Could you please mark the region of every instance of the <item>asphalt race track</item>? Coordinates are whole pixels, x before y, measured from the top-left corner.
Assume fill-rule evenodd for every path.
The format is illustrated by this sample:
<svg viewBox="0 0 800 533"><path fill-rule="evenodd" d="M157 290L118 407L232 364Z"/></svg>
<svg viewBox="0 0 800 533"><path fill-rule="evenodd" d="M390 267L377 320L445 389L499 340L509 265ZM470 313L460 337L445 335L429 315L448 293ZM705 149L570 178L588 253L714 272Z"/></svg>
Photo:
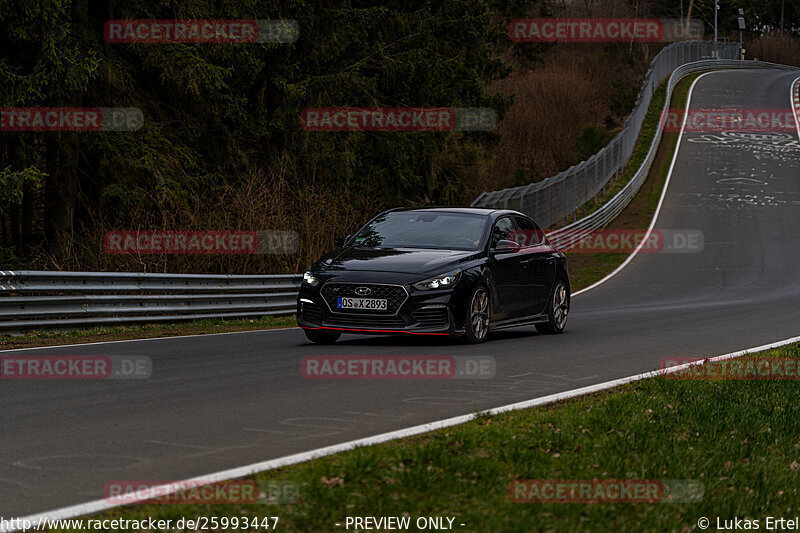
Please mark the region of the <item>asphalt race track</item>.
<svg viewBox="0 0 800 533"><path fill-rule="evenodd" d="M152 378L138 381L62 381L42 380L0 381L0 516L23 516L103 498L103 485L112 480L179 480L606 381L656 369L663 358L716 355L800 335L800 148L796 131L754 135L685 133L655 230L700 230L705 237L702 253L639 253L623 270L603 284L575 298L565 335L539 336L529 327L494 333L487 344L472 346L437 337L346 337L333 347L309 345L300 329L294 329L31 350L19 353L49 355L147 355L154 361ZM481 380L309 380L302 377L299 364L304 355L491 355L497 362L497 378ZM781 71L726 71L705 75L696 83L691 102L692 108L789 108L789 86L798 73Z"/></svg>

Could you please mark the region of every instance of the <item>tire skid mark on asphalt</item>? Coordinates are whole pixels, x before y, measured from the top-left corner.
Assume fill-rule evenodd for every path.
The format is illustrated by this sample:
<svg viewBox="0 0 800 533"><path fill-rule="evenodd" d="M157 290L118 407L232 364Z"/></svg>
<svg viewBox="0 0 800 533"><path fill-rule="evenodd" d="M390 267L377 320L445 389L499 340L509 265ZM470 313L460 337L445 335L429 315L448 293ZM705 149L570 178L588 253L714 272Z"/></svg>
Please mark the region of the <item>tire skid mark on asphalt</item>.
<svg viewBox="0 0 800 533"><path fill-rule="evenodd" d="M204 475L203 479L230 479L258 471L262 471L298 463L312 458L352 449L359 446L374 444L406 436L418 434L468 421L475 415L464 415L449 419L432 422L413 427L333 445L313 450L232 469ZM517 409L534 407L600 390L605 390L626 383L655 376L657 372L650 372L551 395L491 409L485 412L495 414ZM106 502L99 500L49 512L50 518L55 516L65 518L109 508ZM798 337L721 356L713 359L738 357L744 353L757 351L800 341ZM660 209L663 198L663 193L658 208ZM677 148L672 163L674 163L677 153ZM800 135L800 124L798 124L798 135Z"/></svg>
<svg viewBox="0 0 800 533"><path fill-rule="evenodd" d="M294 427L314 429L338 429L344 424L357 424L361 423L374 424L374 422L361 421L356 419L348 419L328 417L296 417L279 420L279 424ZM333 425L328 425L328 423L333 423Z"/></svg>
<svg viewBox="0 0 800 533"><path fill-rule="evenodd" d="M439 391L444 394L464 394L468 395L462 399L468 401L475 399L496 399L509 398L509 393L515 394L512 398L528 398L531 391L540 391L542 385L551 386L557 386L566 383L575 383L581 381L590 381L598 376L589 376L589 377L578 379L550 379L518 381L503 383L499 382L493 383L479 383L467 385L463 385L456 389L444 388Z"/></svg>
<svg viewBox="0 0 800 533"><path fill-rule="evenodd" d="M259 428L242 428L242 431L274 435L281 435L287 438L275 439L271 439L270 442L277 443L285 443L299 440L335 436L340 434L342 432L338 431L323 433L317 433L289 432Z"/></svg>
<svg viewBox="0 0 800 533"><path fill-rule="evenodd" d="M150 458L136 456L122 455L72 454L74 455L47 455L30 457L22 460L12 461L8 465L24 469L44 472L53 471L67 472L72 471L81 471L108 472L123 469L130 469L149 464L152 462ZM114 465L103 465L100 460L114 459ZM53 463L40 466L35 463ZM78 460L79 464L70 465ZM121 459L128 462L119 461Z"/></svg>
<svg viewBox="0 0 800 533"><path fill-rule="evenodd" d="M590 381L598 375L576 378L568 378L564 376L533 373L529 373L525 375L541 376L547 379L523 379L507 377L498 377L491 380L476 380L470 383L460 382L456 388L443 387L439 392L445 395L447 402L459 400L464 403L478 399L483 400L508 399L511 392L511 399L521 399L528 398L531 391L540 391L542 385L549 386L558 386L566 383L571 384L583 381ZM411 403L420 403L419 397L409 399ZM457 393L456 397L450 396Z"/></svg>
<svg viewBox="0 0 800 533"><path fill-rule="evenodd" d="M497 379L515 379L530 376L549 378L549 381L545 381L545 383L551 383L553 379L568 383L573 383L583 381L588 381L600 377L599 373L583 377L573 378L563 375L550 374L535 372L525 373L503 377ZM538 380L534 383L541 383L543 382Z"/></svg>
<svg viewBox="0 0 800 533"><path fill-rule="evenodd" d="M254 444L235 445L226 443L219 445L214 445L188 444L176 442L171 442L147 439L149 440L139 440L143 448L148 447L157 447L160 451L171 450L170 456L181 458L195 458L227 453L232 450L239 450L253 448ZM150 461L149 459L141 458L144 460Z"/></svg>
<svg viewBox="0 0 800 533"><path fill-rule="evenodd" d="M0 481L4 484L8 484L13 485L36 492L36 493L40 492L38 488L9 478L0 477Z"/></svg>
<svg viewBox="0 0 800 533"><path fill-rule="evenodd" d="M507 397L507 393L504 393L504 391L486 391L452 390L444 390L441 392L448 393L461 393L469 395L464 397L464 401L468 401L470 399L501 399Z"/></svg>
<svg viewBox="0 0 800 533"><path fill-rule="evenodd" d="M190 458L195 458L204 457L216 454L225 453L234 450L240 450L252 448L258 445L254 443L244 445L228 446L220 447L205 451L183 455L183 457Z"/></svg>
<svg viewBox="0 0 800 533"><path fill-rule="evenodd" d="M270 429L246 427L241 429L244 431L267 433L279 434L288 435L296 435L301 434L297 432L283 431Z"/></svg>
<svg viewBox="0 0 800 533"><path fill-rule="evenodd" d="M181 443L174 442L170 442L154 440L145 440L141 442L149 444L154 444L164 446L177 447L186 448L201 449L208 450L213 449L212 447Z"/></svg>
<svg viewBox="0 0 800 533"><path fill-rule="evenodd" d="M371 413L365 412L347 411L343 411L342 414L351 414L359 416L371 416L376 417L389 418L398 420L400 419L407 418L407 415L399 415L384 413Z"/></svg>
<svg viewBox="0 0 800 533"><path fill-rule="evenodd" d="M278 429L250 427L242 428L243 431L283 435L292 437L272 442L289 442L299 440L326 437L338 435L349 429L354 429L359 425L373 426L382 422L380 421L356 418L357 419L347 419L324 417L304 417L279 420L278 426L286 426L301 429L297 431L283 431ZM363 417L367 416L378 417L390 417L397 420L413 416L417 413L408 413L400 416L394 415L384 415L373 413L344 412L348 414L355 414ZM316 423L307 424L306 421L318 421L322 421L322 424ZM312 430L334 430L320 433ZM326 422L340 422L340 424L330 425Z"/></svg>
<svg viewBox="0 0 800 533"><path fill-rule="evenodd" d="M470 401L474 401L474 397L469 399L460 396L455 397L420 396L422 397L411 397L402 399L401 402L411 404L420 405L451 406L455 405L462 406Z"/></svg>

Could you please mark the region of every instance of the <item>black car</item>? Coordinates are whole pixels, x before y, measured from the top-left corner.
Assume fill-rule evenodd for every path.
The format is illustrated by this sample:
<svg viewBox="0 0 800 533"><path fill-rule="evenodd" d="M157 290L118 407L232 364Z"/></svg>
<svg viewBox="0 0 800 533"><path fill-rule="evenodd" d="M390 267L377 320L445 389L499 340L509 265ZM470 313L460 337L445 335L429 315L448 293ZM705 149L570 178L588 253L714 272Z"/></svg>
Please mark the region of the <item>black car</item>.
<svg viewBox="0 0 800 533"><path fill-rule="evenodd" d="M298 298L297 322L310 340L317 343L333 343L344 333L377 334L457 335L472 343L483 342L491 329L533 324L540 333L559 333L563 331L570 305L570 288L565 256L549 243L544 233L530 218L516 211L473 208L437 208L395 208L377 215L355 234L337 239L338 248L315 262L304 275Z"/></svg>

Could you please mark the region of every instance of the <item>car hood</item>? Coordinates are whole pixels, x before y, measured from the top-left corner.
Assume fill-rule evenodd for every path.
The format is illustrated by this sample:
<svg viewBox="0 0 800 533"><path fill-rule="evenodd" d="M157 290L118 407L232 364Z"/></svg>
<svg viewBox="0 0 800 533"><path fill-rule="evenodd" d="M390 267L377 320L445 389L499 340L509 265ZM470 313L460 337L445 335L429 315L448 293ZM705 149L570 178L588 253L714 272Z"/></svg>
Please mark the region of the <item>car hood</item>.
<svg viewBox="0 0 800 533"><path fill-rule="evenodd" d="M315 264L321 271L372 271L435 275L451 268L456 268L461 263L477 258L481 252L475 251L440 250L429 250L398 248L385 249L350 247L345 247L336 250L324 256Z"/></svg>

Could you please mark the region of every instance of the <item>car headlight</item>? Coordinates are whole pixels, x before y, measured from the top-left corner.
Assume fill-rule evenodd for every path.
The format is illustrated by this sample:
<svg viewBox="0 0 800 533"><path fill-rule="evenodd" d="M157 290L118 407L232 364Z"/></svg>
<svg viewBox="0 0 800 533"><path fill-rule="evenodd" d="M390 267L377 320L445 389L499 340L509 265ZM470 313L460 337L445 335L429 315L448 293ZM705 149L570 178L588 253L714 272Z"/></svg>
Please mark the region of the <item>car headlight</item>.
<svg viewBox="0 0 800 533"><path fill-rule="evenodd" d="M306 271L303 276L303 283L307 284L311 286L317 286L319 283L319 279L314 276L310 271Z"/></svg>
<svg viewBox="0 0 800 533"><path fill-rule="evenodd" d="M412 284L416 289L423 290L445 289L454 286L457 282L460 276L460 270L441 275Z"/></svg>

